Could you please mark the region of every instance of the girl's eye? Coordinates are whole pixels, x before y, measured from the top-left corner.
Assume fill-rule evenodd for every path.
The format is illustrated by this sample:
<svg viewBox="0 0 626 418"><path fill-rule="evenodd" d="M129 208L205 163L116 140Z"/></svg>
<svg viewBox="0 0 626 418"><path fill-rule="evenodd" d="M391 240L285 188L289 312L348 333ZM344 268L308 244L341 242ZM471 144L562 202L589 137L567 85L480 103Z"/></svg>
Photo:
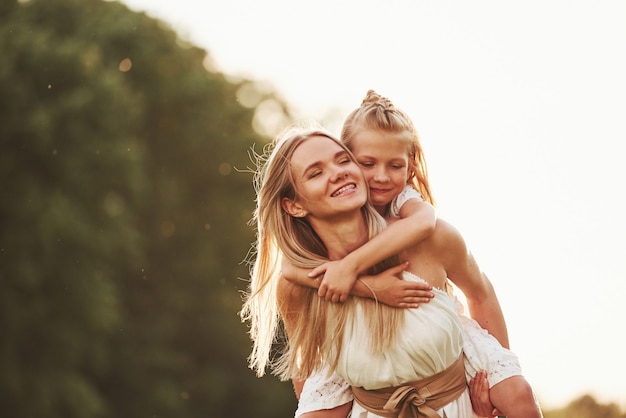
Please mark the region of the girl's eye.
<svg viewBox="0 0 626 418"><path fill-rule="evenodd" d="M309 178L314 178L320 175L321 175L322 172L319 170L317 171L311 172L309 176Z"/></svg>
<svg viewBox="0 0 626 418"><path fill-rule="evenodd" d="M350 158L346 158L348 157L341 159L339 162L339 164L343 164L342 165L351 163L351 162Z"/></svg>
<svg viewBox="0 0 626 418"><path fill-rule="evenodd" d="M397 170L403 169L405 167L401 165L392 165L392 169Z"/></svg>
<svg viewBox="0 0 626 418"><path fill-rule="evenodd" d="M373 167L374 164L371 162L359 162L359 164L363 167L364 167L368 168Z"/></svg>

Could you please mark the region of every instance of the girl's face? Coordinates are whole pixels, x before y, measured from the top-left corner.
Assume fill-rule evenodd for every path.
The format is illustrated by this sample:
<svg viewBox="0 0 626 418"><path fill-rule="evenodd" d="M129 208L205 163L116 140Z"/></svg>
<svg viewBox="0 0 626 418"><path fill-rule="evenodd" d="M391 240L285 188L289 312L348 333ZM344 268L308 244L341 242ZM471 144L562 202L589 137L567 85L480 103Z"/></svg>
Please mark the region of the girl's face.
<svg viewBox="0 0 626 418"><path fill-rule="evenodd" d="M410 137L410 133L391 133L375 130L363 130L355 135L352 140L352 151L363 171L370 190L370 199L380 214L385 213L387 206L406 186L409 178L409 161L407 145L407 141Z"/></svg>
<svg viewBox="0 0 626 418"><path fill-rule="evenodd" d="M362 173L359 167L347 151L334 141L324 136L315 136L300 144L291 157L291 168L294 179L297 196L295 202L285 198L282 203L285 210L293 216L323 219L339 216L359 209L367 202L367 187Z"/></svg>

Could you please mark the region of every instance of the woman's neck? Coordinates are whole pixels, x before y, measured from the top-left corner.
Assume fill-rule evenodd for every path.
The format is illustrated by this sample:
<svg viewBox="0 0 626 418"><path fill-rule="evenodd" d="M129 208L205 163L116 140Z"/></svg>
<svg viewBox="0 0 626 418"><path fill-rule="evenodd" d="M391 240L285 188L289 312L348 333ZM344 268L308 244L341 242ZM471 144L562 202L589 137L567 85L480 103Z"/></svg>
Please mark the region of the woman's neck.
<svg viewBox="0 0 626 418"><path fill-rule="evenodd" d="M358 216L354 216L346 219L322 220L309 219L313 228L324 244L327 249L330 260L338 260L344 257L367 242L369 237L365 220L360 211Z"/></svg>

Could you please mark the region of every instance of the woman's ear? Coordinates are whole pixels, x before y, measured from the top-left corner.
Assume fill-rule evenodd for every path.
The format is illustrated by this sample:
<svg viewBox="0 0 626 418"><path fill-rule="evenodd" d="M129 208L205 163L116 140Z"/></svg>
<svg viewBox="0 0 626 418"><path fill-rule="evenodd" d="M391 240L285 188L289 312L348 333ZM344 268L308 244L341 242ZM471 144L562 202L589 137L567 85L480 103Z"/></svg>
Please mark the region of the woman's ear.
<svg viewBox="0 0 626 418"><path fill-rule="evenodd" d="M306 217L307 213L301 205L295 201L285 197L281 201L281 206L290 216L300 218Z"/></svg>

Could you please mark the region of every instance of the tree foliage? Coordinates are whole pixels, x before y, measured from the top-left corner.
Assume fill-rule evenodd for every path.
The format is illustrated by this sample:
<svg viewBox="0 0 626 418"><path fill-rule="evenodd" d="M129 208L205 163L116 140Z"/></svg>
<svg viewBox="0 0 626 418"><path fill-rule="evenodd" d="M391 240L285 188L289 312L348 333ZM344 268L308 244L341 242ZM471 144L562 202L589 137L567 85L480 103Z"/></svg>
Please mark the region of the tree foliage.
<svg viewBox="0 0 626 418"><path fill-rule="evenodd" d="M584 395L572 401L565 408L544 412L544 418L626 418L626 414L620 410L619 406L613 403L609 404L599 404L591 395Z"/></svg>
<svg viewBox="0 0 626 418"><path fill-rule="evenodd" d="M0 396L4 417L97 417L176 416L195 417L277 416L292 414L295 404L290 386L271 377L259 380L245 366L251 344L237 315L248 270L242 262L254 237L248 224L254 204L251 176L235 170L248 165L247 152L252 143L267 139L253 130L254 108L242 106L236 97L242 88L251 89L249 80L234 82L206 67L207 52L182 41L162 23L115 2L95 0L38 0L5 2L0 7L0 111L0 171L3 181L0 196L0 323L3 341L0 352Z"/></svg>

